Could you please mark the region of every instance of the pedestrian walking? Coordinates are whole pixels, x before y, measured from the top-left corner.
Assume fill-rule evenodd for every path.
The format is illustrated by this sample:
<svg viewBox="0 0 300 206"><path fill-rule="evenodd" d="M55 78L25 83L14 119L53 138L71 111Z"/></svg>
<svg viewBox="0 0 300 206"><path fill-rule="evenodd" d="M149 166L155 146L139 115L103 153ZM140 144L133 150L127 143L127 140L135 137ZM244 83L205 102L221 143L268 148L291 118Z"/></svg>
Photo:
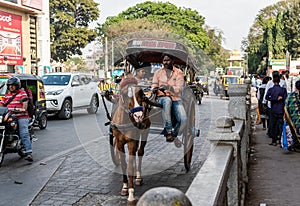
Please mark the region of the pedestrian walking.
<svg viewBox="0 0 300 206"><path fill-rule="evenodd" d="M270 101L271 103L270 118L269 132L272 139L272 142L269 144L272 145L277 146L277 141L280 137L282 132L283 120L284 111L285 101L287 97L287 90L279 85L280 81L280 76L277 72L277 74L273 74L273 80L274 86L268 90L265 96L266 100Z"/></svg>
<svg viewBox="0 0 300 206"><path fill-rule="evenodd" d="M265 93L267 82L268 84L269 78L270 77L264 77L261 85L258 89L257 96L258 101L258 105L260 117L261 122L263 126L263 130L267 130L265 129L269 127L268 121L267 121L269 118L267 114L267 112L265 106L263 104L263 98Z"/></svg>

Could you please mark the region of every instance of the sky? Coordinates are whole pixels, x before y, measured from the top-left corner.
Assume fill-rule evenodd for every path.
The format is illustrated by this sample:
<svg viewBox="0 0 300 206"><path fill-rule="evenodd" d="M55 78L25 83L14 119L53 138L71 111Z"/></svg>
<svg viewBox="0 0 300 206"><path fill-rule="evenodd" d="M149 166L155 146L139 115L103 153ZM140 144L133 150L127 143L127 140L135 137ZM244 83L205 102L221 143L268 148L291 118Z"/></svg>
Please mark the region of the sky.
<svg viewBox="0 0 300 206"><path fill-rule="evenodd" d="M192 9L198 11L199 14L205 17L205 24L212 28L215 28L221 30L225 39L223 45L225 48L230 50L235 49L240 49L242 39L247 37L248 32L260 10L266 7L275 3L279 2L279 0L169 0L167 1L179 7L191 8ZM115 16L126 9L139 3L145 2L147 0L94 0L100 4L100 17L98 22L103 24L108 16ZM160 2L168 2L165 0L160 0Z"/></svg>

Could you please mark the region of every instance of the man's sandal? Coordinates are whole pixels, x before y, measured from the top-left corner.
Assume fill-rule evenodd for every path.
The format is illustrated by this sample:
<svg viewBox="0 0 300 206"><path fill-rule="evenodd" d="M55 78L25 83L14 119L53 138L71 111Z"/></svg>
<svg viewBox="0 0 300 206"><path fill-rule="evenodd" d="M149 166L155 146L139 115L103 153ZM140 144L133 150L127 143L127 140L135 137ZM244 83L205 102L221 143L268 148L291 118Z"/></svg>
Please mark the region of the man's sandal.
<svg viewBox="0 0 300 206"><path fill-rule="evenodd" d="M170 132L166 135L166 142L173 142L174 140L173 134Z"/></svg>

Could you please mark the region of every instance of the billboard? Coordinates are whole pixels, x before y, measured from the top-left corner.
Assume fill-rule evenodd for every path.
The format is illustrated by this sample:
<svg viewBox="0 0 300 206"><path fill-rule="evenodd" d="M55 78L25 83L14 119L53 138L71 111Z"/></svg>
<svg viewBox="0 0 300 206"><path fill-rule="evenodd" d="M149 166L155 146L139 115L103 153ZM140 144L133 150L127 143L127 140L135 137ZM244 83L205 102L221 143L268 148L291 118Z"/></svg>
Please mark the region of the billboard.
<svg viewBox="0 0 300 206"><path fill-rule="evenodd" d="M5 12L4 12L0 10L0 64L5 65L3 64L16 65L21 65L23 64L22 47L22 16L17 15Z"/></svg>

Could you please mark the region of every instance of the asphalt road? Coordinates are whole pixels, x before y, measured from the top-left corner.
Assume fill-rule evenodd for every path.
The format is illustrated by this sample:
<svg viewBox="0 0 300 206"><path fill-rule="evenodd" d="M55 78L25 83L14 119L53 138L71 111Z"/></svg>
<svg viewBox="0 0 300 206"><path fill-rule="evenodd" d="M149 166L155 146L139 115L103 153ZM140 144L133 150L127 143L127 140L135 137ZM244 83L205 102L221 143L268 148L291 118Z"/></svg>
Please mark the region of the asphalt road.
<svg viewBox="0 0 300 206"><path fill-rule="evenodd" d="M102 103L97 115L88 115L86 111L76 111L71 120L61 120L50 118L46 130L35 129L36 138L33 143L34 151L34 163L29 164L24 160L19 158L17 154L10 154L6 156L0 174L0 205L74 205L126 205L126 198L119 195L122 179L118 169L112 165L109 153L108 132L104 124L106 119ZM169 186L177 188L185 192L194 177L201 167L209 151L209 145L205 137L208 131L212 128L217 117L227 114L227 100L221 100L214 95L208 96L204 95L202 105L196 105L196 126L201 129L201 137L196 139L191 169L190 173L185 173L182 157L183 153L182 149L175 149L175 145L166 143L162 136L153 136L149 138L144 159L144 185L135 190L137 198L150 188L158 186Z"/></svg>

